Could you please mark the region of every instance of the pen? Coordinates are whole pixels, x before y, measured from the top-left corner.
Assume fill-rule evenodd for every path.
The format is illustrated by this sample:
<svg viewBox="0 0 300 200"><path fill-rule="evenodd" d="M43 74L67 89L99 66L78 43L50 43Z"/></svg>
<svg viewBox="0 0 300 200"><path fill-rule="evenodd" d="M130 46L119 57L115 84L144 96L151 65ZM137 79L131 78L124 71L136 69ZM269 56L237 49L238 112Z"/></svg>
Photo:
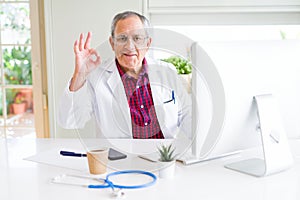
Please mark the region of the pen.
<svg viewBox="0 0 300 200"><path fill-rule="evenodd" d="M81 157L85 157L88 155L85 154L72 152L66 151L60 151L60 155L65 156Z"/></svg>
<svg viewBox="0 0 300 200"><path fill-rule="evenodd" d="M174 105L175 103L175 94L173 89L172 92L172 100L174 100Z"/></svg>
<svg viewBox="0 0 300 200"><path fill-rule="evenodd" d="M175 94L173 89L172 92L172 99L169 100L162 103L169 103L173 101L174 101L174 105L175 103Z"/></svg>

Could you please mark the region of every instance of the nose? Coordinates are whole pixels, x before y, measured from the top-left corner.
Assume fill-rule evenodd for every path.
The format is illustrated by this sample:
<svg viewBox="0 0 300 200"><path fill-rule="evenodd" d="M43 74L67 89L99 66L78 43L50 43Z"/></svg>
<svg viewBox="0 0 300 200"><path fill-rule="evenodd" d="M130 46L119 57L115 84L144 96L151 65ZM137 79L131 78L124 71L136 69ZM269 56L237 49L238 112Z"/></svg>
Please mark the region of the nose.
<svg viewBox="0 0 300 200"><path fill-rule="evenodd" d="M129 49L134 49L135 48L135 44L132 38L129 37L125 45L126 48Z"/></svg>

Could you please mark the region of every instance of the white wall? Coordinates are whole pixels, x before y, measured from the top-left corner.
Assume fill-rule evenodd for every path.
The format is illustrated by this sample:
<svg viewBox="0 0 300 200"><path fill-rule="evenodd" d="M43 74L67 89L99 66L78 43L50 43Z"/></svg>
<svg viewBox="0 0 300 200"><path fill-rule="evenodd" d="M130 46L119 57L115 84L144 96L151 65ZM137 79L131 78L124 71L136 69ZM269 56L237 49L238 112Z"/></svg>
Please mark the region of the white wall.
<svg viewBox="0 0 300 200"><path fill-rule="evenodd" d="M287 24L300 24L300 0L175 0L145 0L147 3L147 8L146 12L150 20L153 25L246 25Z"/></svg>
<svg viewBox="0 0 300 200"><path fill-rule="evenodd" d="M48 84L49 90L48 97L50 125L50 131L51 137L62 137L73 136L73 131L64 130L57 125L56 121L59 99L63 91L73 72L74 63L73 50L73 44L81 32L85 33L89 31L93 31L93 37L92 46L95 47L108 39L110 31L110 24L112 19L116 13L126 10L133 10L141 13L143 8L142 1L138 0L123 1L117 0L83 0L45 0L45 16L46 38L47 64Z"/></svg>

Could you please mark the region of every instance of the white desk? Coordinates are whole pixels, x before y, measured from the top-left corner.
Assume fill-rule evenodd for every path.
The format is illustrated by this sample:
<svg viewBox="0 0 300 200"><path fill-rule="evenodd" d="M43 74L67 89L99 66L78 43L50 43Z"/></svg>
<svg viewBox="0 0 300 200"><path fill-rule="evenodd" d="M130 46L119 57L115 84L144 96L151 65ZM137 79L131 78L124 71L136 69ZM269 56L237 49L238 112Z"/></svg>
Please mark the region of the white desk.
<svg viewBox="0 0 300 200"><path fill-rule="evenodd" d="M136 199L150 200L169 199L189 199L222 200L227 199L233 200L237 199L250 200L300 200L300 140L291 141L291 147L295 156L295 165L290 169L281 173L266 177L258 178L232 171L224 168L223 165L241 159L243 155L211 161L210 162L187 166L177 163L176 170L176 176L172 179L159 179L155 185L147 188L134 190L125 190L126 194L125 199L135 200ZM57 200L64 199L80 200L87 199L91 200L96 199L111 199L111 193L110 189L89 189L77 187L52 184L48 182L55 176L66 173L77 173L70 169L57 167L24 160L24 158L40 152L46 151L52 148L73 147L80 144L78 140L60 139L35 139L13 140L0 140L0 200L17 200L21 199L40 200Z"/></svg>

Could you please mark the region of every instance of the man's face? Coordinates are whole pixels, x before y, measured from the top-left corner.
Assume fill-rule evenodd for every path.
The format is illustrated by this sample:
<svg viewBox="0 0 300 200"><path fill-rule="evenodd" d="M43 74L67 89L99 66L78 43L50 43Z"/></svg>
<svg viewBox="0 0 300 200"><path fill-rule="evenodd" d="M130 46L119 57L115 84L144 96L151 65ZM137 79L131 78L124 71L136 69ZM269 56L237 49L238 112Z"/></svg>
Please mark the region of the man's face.
<svg viewBox="0 0 300 200"><path fill-rule="evenodd" d="M120 65L126 70L138 70L142 67L142 62L149 47L151 43L151 38L148 37L145 30L144 31L144 26L140 19L136 16L132 16L117 22L114 34L114 38L110 37L110 43L115 53L117 59Z"/></svg>

